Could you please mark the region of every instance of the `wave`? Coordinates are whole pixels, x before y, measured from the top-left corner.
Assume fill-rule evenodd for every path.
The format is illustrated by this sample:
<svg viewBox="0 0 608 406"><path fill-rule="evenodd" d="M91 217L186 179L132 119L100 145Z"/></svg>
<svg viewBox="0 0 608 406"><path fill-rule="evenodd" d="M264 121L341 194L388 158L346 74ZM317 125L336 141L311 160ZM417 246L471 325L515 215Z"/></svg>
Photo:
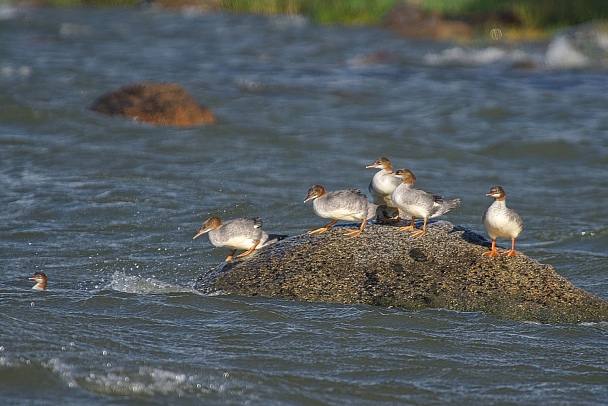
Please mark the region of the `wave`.
<svg viewBox="0 0 608 406"><path fill-rule="evenodd" d="M520 49L508 49L497 46L492 46L481 48L474 48L454 47L446 49L438 53L432 53L424 56L425 64L436 66L448 66L452 65L475 66L499 63L508 63L517 66L536 68L563 69L592 68L608 68L608 22L594 22L570 28L555 35L549 42L544 51L532 51Z"/></svg>
<svg viewBox="0 0 608 406"><path fill-rule="evenodd" d="M490 47L479 49L468 49L460 47L453 47L445 50L439 53L428 54L424 56L424 61L429 65L439 66L450 65L467 65L474 66L490 64L501 62L520 63L527 63L538 64L540 60L539 57L525 52L521 50L507 50L497 47Z"/></svg>

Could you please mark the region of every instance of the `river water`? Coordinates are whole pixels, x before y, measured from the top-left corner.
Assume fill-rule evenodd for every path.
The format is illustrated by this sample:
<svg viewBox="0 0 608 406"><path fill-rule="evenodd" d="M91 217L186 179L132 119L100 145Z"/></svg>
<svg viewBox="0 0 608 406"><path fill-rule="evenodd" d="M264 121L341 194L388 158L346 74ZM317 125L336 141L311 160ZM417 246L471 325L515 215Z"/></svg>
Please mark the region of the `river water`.
<svg viewBox="0 0 608 406"><path fill-rule="evenodd" d="M418 405L471 404L606 404L608 397L608 324L544 325L499 319L484 314L431 310L417 312L372 307L288 301L256 297L200 295L191 287L198 276L221 262L229 252L212 246L207 237L191 240L207 217L261 216L267 231L296 235L325 224L303 200L309 187L317 182L330 190L355 187L365 191L374 172L364 167L383 155L416 173L418 186L463 202L442 218L485 234L480 216L492 200L485 195L493 185L501 185L526 224L517 249L548 265L579 287L608 299L608 70L545 44L508 44L490 40L463 45L399 38L384 30L359 27L319 27L300 17L262 17L137 9L31 9L3 6L0 10L0 243L0 403L9 405L242 404L277 405L407 404ZM218 125L183 129L151 126L87 110L97 96L136 81L177 82L218 115ZM49 275L49 288L42 292L32 291L30 277L38 270Z"/></svg>

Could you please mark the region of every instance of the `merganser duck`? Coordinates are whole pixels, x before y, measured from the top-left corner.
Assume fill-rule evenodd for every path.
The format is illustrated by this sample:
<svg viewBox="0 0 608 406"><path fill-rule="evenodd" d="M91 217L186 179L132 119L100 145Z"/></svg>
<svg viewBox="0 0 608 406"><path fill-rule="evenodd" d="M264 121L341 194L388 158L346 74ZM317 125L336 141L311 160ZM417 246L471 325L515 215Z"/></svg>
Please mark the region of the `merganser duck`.
<svg viewBox="0 0 608 406"><path fill-rule="evenodd" d="M385 217L389 219L396 219L397 222L400 221L399 212L398 208L395 206L391 198L391 195L395 188L401 184L401 179L390 175L393 170L393 166L388 158L383 157L375 160L373 164L365 166L368 168L376 168L380 169L373 177L369 185L368 189L372 197L373 203L380 205L386 205Z"/></svg>
<svg viewBox="0 0 608 406"><path fill-rule="evenodd" d="M274 236L271 238L266 232L261 229L262 225L262 221L259 217L249 218L237 218L223 223L218 217L211 217L204 222L199 231L193 238L194 239L206 233L209 233L209 238L212 244L217 247L227 247L232 250L230 254L225 260L226 262L232 259L238 249L247 250L236 257L238 258L246 256L255 250L271 244L277 241L284 236Z"/></svg>
<svg viewBox="0 0 608 406"><path fill-rule="evenodd" d="M523 229L523 222L519 215L513 210L506 206L506 195L501 186L494 186L486 196L494 197L494 201L484 213L482 219L492 241L492 246L491 250L483 253L482 256L496 257L500 255L496 248L496 238L511 238L511 249L502 254L506 256L515 256L519 253L515 249L515 240L519 235Z"/></svg>
<svg viewBox="0 0 608 406"><path fill-rule="evenodd" d="M416 178L410 170L406 169L399 169L391 175L402 179L402 183L393 191L391 198L395 205L401 210L411 216L411 225L404 227L400 227L398 231L412 230L411 236L416 237L421 237L426 233L427 221L428 219L437 217L449 211L460 204L460 198L445 201L442 197L423 190L414 188L414 182ZM416 218L424 218L423 230L416 230L414 222Z"/></svg>
<svg viewBox="0 0 608 406"><path fill-rule="evenodd" d="M308 190L308 195L304 202L313 201L313 210L320 217L334 219L323 227L309 231L308 234L315 234L324 232L330 229L338 220L355 221L361 221L361 225L359 229L346 231L345 236L355 237L361 234L368 219L373 218L377 213L379 206L368 201L367 197L357 189L349 189L327 192L323 186L315 185Z"/></svg>
<svg viewBox="0 0 608 406"><path fill-rule="evenodd" d="M28 278L29 280L33 280L37 282L36 283L32 288L33 290L37 290L41 291L46 289L48 279L46 274L42 272L36 272L33 277Z"/></svg>

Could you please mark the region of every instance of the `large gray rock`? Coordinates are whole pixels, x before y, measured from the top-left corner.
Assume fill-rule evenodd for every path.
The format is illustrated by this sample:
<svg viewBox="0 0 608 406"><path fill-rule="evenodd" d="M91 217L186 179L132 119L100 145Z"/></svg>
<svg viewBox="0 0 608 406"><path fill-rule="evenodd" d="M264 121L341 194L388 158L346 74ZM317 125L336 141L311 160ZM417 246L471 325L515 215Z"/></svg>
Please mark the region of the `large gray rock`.
<svg viewBox="0 0 608 406"><path fill-rule="evenodd" d="M302 235L288 238L246 257L225 263L210 271L196 282L195 287L205 293L217 292L264 296L306 301L392 306L412 310L428 308L442 308L460 311L480 311L499 317L547 323L573 323L595 321L608 321L608 302L576 287L555 272L551 266L542 264L522 254L515 257L488 258L481 255L491 245L485 238L471 231L444 221L430 223L425 237L416 239L390 225L368 224L361 235L353 238L344 236L345 227L336 227L325 233L312 236Z"/></svg>

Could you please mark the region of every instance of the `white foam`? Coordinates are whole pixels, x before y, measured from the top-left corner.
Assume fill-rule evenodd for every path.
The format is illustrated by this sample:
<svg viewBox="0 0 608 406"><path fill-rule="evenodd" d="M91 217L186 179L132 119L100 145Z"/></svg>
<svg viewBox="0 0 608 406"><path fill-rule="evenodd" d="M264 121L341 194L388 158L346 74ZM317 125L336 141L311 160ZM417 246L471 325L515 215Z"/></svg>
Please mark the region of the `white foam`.
<svg viewBox="0 0 608 406"><path fill-rule="evenodd" d="M471 49L459 47L454 47L443 50L442 52L428 54L424 56L425 63L436 66L445 65L454 65L475 66L484 65L502 62L535 62L537 58L521 50L508 50L496 47L489 47L478 49Z"/></svg>
<svg viewBox="0 0 608 406"><path fill-rule="evenodd" d="M213 392L220 393L226 390L226 380L218 377L209 377L210 382L206 382L199 377L164 369L143 367L134 373L128 373L124 371L119 371L107 373L91 373L85 377L86 386L95 391L110 394L155 396L156 395L168 395L175 394L179 396L190 394L204 394Z"/></svg>
<svg viewBox="0 0 608 406"><path fill-rule="evenodd" d="M200 293L193 288L192 287L175 285L152 278L144 278L137 276L129 276L122 272L115 272L109 285L109 288L120 292L142 294L155 294L178 293L182 292L187 293Z"/></svg>
<svg viewBox="0 0 608 406"><path fill-rule="evenodd" d="M580 52L575 49L567 38L563 36L557 36L549 45L545 57L545 63L548 67L555 68L579 68L588 66L590 62L588 58Z"/></svg>
<svg viewBox="0 0 608 406"><path fill-rule="evenodd" d="M10 20L16 18L19 12L18 8L10 4L1 4L0 7L0 21Z"/></svg>
<svg viewBox="0 0 608 406"><path fill-rule="evenodd" d="M19 66L15 66L9 63L4 63L0 65L0 76L6 78L12 78L17 77L26 78L32 75L32 71L31 67L25 65Z"/></svg>

